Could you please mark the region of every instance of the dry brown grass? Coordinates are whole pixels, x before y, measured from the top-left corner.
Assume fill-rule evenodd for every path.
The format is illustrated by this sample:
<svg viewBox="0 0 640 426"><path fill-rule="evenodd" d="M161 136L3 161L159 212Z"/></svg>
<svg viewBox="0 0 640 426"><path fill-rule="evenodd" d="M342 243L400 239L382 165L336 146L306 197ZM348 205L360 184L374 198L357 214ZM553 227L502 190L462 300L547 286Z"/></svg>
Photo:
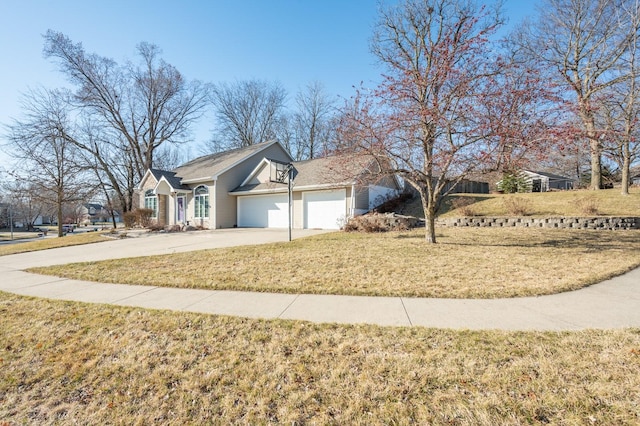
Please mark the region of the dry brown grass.
<svg viewBox="0 0 640 426"><path fill-rule="evenodd" d="M637 231L595 231L519 228L443 228L438 231L438 245L429 245L424 243L424 230L378 234L334 233L284 243L203 251L170 255L83 263L43 268L34 268L29 271L93 281L189 288L240 290L295 293L407 296L462 298L493 298L549 294L580 288L625 272L640 265L640 239Z"/></svg>
<svg viewBox="0 0 640 426"><path fill-rule="evenodd" d="M49 238L26 242L22 242L13 244L0 245L0 256L5 255L36 251L68 246L79 245L107 241L101 232L88 232L90 233L73 234L60 238Z"/></svg>
<svg viewBox="0 0 640 426"><path fill-rule="evenodd" d="M0 424L352 424L404 424L467 425L572 424L631 425L640 422L640 330L550 333L534 332L478 332L368 326L317 325L290 321L265 321L32 299L0 293Z"/></svg>
<svg viewBox="0 0 640 426"><path fill-rule="evenodd" d="M612 216L640 216L640 188L632 188L629 196L622 196L618 188L596 191L583 190L547 192L543 193L489 194L461 194L452 196L443 211L442 217L466 216L459 209L451 208L451 201L460 198L470 198L477 201L472 205L475 216L507 216L512 215L508 208L511 200L518 199L527 204L527 215L538 216L591 216L595 215Z"/></svg>

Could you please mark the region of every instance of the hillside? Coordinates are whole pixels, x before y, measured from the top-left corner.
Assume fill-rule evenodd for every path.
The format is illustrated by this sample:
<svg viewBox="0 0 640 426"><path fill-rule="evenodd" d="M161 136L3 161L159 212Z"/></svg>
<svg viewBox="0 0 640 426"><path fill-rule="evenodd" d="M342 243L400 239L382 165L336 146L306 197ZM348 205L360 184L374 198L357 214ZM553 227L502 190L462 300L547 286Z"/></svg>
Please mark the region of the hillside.
<svg viewBox="0 0 640 426"><path fill-rule="evenodd" d="M527 216L640 216L640 188L632 188L629 196L621 196L619 188L597 191L583 190L559 191L539 193L499 194L458 194L447 197L439 215L441 217L478 216L516 216L508 206L515 204L524 207ZM415 197L397 208L396 213L424 218L419 198ZM468 203L466 207L459 206Z"/></svg>

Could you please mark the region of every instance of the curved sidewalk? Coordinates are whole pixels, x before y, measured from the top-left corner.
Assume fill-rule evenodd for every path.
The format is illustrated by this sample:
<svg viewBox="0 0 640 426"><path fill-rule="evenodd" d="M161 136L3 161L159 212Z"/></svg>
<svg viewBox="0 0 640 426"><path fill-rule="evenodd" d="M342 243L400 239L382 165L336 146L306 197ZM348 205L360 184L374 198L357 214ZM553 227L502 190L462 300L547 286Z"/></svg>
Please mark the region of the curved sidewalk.
<svg viewBox="0 0 640 426"><path fill-rule="evenodd" d="M119 258L286 240L286 234L274 231L229 230L177 236L163 235L146 238L120 240L92 245L72 247L0 257L0 291L53 299L237 316L268 319L289 319L348 324L366 323L390 326L419 326L460 329L545 330L611 329L640 326L640 268L618 277L577 291L547 296L506 299L443 299L259 293L247 292L164 288L158 287L95 283L27 273L21 270L30 267L109 258ZM299 233L293 237L306 235Z"/></svg>

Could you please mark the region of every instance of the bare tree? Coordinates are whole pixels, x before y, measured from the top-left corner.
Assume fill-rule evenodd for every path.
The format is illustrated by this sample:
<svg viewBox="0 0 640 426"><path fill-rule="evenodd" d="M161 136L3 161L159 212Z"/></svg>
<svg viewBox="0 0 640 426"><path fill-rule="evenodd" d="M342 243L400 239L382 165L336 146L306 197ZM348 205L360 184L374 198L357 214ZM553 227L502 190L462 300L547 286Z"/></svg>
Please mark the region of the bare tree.
<svg viewBox="0 0 640 426"><path fill-rule="evenodd" d="M64 34L49 30L45 36L44 56L57 61L61 71L75 87L75 93L71 100L95 129L90 139L84 133L66 134L65 137L81 149L93 156L117 193L124 211L130 210L135 186L142 178L147 169L155 165L155 152L165 144L180 144L189 140L191 125L201 117L208 103L209 87L197 81L187 82L177 69L160 58L160 49L155 45L142 43L137 46L140 63L120 65L111 59L94 54L87 54L80 43L74 43Z"/></svg>
<svg viewBox="0 0 640 426"><path fill-rule="evenodd" d="M58 235L62 237L63 209L67 204L85 201L87 196L94 190L94 186L87 178L83 165L78 162L77 147L64 136L73 128L65 103L59 91L42 90L33 91L26 95L22 104L22 109L25 115L24 119L14 121L8 128L7 139L11 145L10 153L16 160L16 170L11 173L16 181L28 182L28 190L31 194L30 198L38 202L40 206L55 205L58 225Z"/></svg>
<svg viewBox="0 0 640 426"><path fill-rule="evenodd" d="M623 195L629 195L630 173L631 164L640 157L640 128L638 124L640 117L640 78L638 44L640 40L636 32L628 38L628 46L620 61L618 71L624 79L617 84L611 86L604 91L600 102L602 106L598 112L602 127L607 131L604 141L604 153L612 158L621 171L621 191ZM630 21L632 27L640 27L640 1L634 0L623 5L618 11L618 21L623 27Z"/></svg>
<svg viewBox="0 0 640 426"><path fill-rule="evenodd" d="M296 99L297 111L294 116L295 135L295 145L296 149L294 155L297 160L312 159L322 154L326 151L328 140L331 134L330 122L335 109L335 102L326 94L323 84L315 80L297 94Z"/></svg>
<svg viewBox="0 0 640 426"><path fill-rule="evenodd" d="M217 121L213 139L206 145L209 150L220 151L228 149L245 147L277 138L277 129L279 121L284 111L284 104L287 95L285 90L279 83L257 80L239 81L232 84L219 84L212 93L212 102L215 109Z"/></svg>
<svg viewBox="0 0 640 426"><path fill-rule="evenodd" d="M497 11L493 13L476 5L474 1L438 0L409 0L394 8L383 9L372 42L372 50L386 69L383 83L373 92L359 94L345 112L347 135L344 139L356 144L356 149L364 150L380 158L383 167L388 158L392 164L392 172L397 173L420 194L426 221L426 242L436 243L435 217L444 195L467 175L487 161L485 157L486 140L492 130L486 126L485 110L481 107L482 101L491 91L496 67L489 38L501 22Z"/></svg>
<svg viewBox="0 0 640 426"><path fill-rule="evenodd" d="M545 0L540 7L540 14L536 22L523 26L520 32L515 38L521 41L523 49L533 61L552 72L551 76L565 90L573 104L573 110L580 119L582 133L589 143L591 164L591 189L601 188L602 149L602 138L604 129L597 127L596 115L599 108L598 95L627 78L618 72L621 59L629 47L630 38L635 36L639 28L637 21L622 21L618 19L621 8L627 8L629 4L636 0Z"/></svg>

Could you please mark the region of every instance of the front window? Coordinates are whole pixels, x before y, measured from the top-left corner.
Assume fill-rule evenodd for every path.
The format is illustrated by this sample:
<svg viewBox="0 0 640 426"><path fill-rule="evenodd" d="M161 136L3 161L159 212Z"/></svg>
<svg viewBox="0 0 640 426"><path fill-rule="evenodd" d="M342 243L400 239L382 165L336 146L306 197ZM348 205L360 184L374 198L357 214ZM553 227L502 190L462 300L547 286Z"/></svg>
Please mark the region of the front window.
<svg viewBox="0 0 640 426"><path fill-rule="evenodd" d="M195 212L194 217L200 219L209 218L209 191L207 187L203 185L201 185L194 190L194 200Z"/></svg>
<svg viewBox="0 0 640 426"><path fill-rule="evenodd" d="M144 204L146 209L149 209L153 211L152 217L155 218L157 217L158 205L158 200L157 195L154 194L153 190L147 190L145 193L145 197Z"/></svg>

